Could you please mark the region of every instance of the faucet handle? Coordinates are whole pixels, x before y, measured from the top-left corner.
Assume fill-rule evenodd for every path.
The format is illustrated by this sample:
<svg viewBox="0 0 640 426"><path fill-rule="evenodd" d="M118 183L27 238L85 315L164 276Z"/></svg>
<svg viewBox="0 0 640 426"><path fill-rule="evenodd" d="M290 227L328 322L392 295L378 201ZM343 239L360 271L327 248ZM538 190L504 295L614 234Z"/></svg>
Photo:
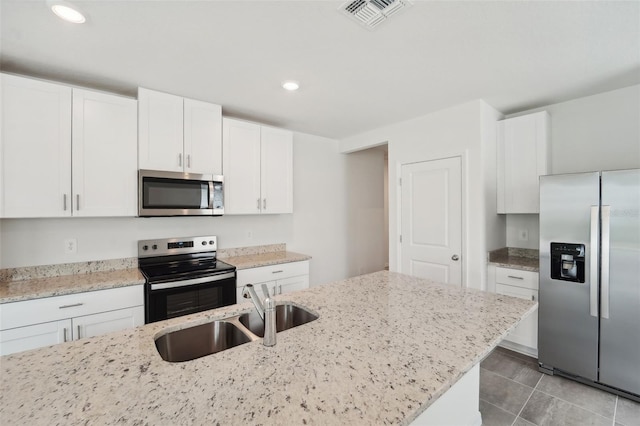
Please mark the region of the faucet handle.
<svg viewBox="0 0 640 426"><path fill-rule="evenodd" d="M270 296L268 288L266 284L264 283L262 283L261 286L262 291L265 299L269 298Z"/></svg>

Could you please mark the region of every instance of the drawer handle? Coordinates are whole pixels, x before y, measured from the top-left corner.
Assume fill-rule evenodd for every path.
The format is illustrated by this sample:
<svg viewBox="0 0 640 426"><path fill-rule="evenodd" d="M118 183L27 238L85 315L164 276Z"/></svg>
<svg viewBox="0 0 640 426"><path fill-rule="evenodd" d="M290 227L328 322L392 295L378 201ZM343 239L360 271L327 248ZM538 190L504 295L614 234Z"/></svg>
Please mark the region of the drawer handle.
<svg viewBox="0 0 640 426"><path fill-rule="evenodd" d="M508 275L508 278L523 280L524 279L523 277Z"/></svg>
<svg viewBox="0 0 640 426"><path fill-rule="evenodd" d="M80 334L81 330L81 326L79 325L77 325L77 333L78 331L77 335L78 334L77 338L79 339L81 338Z"/></svg>
<svg viewBox="0 0 640 426"><path fill-rule="evenodd" d="M59 309L64 309L69 308L76 307L84 305L84 303L74 303L76 304L64 305L59 307Z"/></svg>
<svg viewBox="0 0 640 426"><path fill-rule="evenodd" d="M285 272L282 270L278 270L276 271L272 271L273 274Z"/></svg>

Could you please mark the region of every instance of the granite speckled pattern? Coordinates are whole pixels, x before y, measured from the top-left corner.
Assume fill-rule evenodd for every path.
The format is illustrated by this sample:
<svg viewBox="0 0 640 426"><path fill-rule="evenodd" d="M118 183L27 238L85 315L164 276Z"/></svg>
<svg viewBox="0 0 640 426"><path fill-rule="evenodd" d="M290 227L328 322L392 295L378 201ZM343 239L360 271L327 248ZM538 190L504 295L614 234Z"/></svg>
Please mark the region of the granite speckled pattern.
<svg viewBox="0 0 640 426"><path fill-rule="evenodd" d="M506 268L517 269L535 272L539 272L539 251L534 249L525 249L521 248L505 247L488 253L488 262L497 266Z"/></svg>
<svg viewBox="0 0 640 426"><path fill-rule="evenodd" d="M59 264L47 265L42 265L16 268L0 269L0 282L26 280L67 275L86 274L96 272L103 272L137 268L138 264L138 258L122 258L120 259L98 260L94 261Z"/></svg>
<svg viewBox="0 0 640 426"><path fill-rule="evenodd" d="M535 302L474 290L465 290L396 273L382 271L275 297L278 302L287 301L307 307L319 315L318 320L277 334L277 346L265 348L260 340L184 363L169 363L162 360L154 347L154 338L167 331L225 317L252 309L250 302L147 325L137 328L0 358L0 419L8 424L53 425L116 424L309 424L322 425L345 424L408 424L494 348L508 332L537 307Z"/></svg>
<svg viewBox="0 0 640 426"><path fill-rule="evenodd" d="M136 265L135 268L96 272L30 279L18 281L10 281L0 282L0 304L76 293L142 284L146 281Z"/></svg>
<svg viewBox="0 0 640 426"><path fill-rule="evenodd" d="M218 258L223 259L231 257L264 254L264 253L281 252L286 251L286 243L280 243L278 244L265 245L257 246L250 246L246 247L234 248L218 249L217 254Z"/></svg>
<svg viewBox="0 0 640 426"><path fill-rule="evenodd" d="M306 255L289 251L278 251L274 252L267 252L256 254L220 258L221 260L234 266L239 270L259 267L286 263L302 261L311 259L311 256Z"/></svg>

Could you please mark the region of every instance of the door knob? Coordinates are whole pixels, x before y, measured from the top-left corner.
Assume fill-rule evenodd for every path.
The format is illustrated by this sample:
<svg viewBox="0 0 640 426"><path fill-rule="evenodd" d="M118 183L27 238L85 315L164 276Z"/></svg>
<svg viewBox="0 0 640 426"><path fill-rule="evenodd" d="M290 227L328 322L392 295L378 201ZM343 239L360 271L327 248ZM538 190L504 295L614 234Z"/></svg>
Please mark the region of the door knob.
<svg viewBox="0 0 640 426"><path fill-rule="evenodd" d="M457 261L459 260L459 256L455 254L454 255L453 254L451 258L453 261Z"/></svg>

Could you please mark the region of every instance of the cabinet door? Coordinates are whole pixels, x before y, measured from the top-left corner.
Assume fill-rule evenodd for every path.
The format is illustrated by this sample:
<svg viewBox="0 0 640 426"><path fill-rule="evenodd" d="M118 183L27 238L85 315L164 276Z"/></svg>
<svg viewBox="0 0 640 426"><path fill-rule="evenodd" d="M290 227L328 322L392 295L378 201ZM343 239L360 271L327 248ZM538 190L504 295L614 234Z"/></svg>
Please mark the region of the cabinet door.
<svg viewBox="0 0 640 426"><path fill-rule="evenodd" d="M0 356L23 351L52 345L72 340L71 324L71 320L66 320L55 321L5 330L0 331Z"/></svg>
<svg viewBox="0 0 640 426"><path fill-rule="evenodd" d="M521 322L505 339L506 340L532 349L537 353L538 343L538 314L537 310ZM524 299L538 301L538 291L535 290L496 283L496 293Z"/></svg>
<svg viewBox="0 0 640 426"><path fill-rule="evenodd" d="M0 159L2 216L6 218L13 217L21 218L32 217L62 217L71 215L71 88L55 84L19 77L2 74L1 79Z"/></svg>
<svg viewBox="0 0 640 426"><path fill-rule="evenodd" d="M139 169L146 169L182 172L184 163L183 148L183 98L178 96L154 91L139 87L138 94Z"/></svg>
<svg viewBox="0 0 640 426"><path fill-rule="evenodd" d="M72 320L73 334L73 339L76 340L83 338L91 337L138 326L144 324L144 306L134 307L73 318Z"/></svg>
<svg viewBox="0 0 640 426"><path fill-rule="evenodd" d="M224 118L223 123L223 171L225 178L225 214L253 214L260 213L261 208L260 181L260 126L256 124L242 121Z"/></svg>
<svg viewBox="0 0 640 426"><path fill-rule="evenodd" d="M290 293L295 291L302 290L309 288L309 275L301 275L303 276L292 277L276 281L276 290L277 294L283 294Z"/></svg>
<svg viewBox="0 0 640 426"><path fill-rule="evenodd" d="M222 175L222 106L184 98L184 152L185 158L184 171L190 173Z"/></svg>
<svg viewBox="0 0 640 426"><path fill-rule="evenodd" d="M539 175L547 175L548 113L542 112L508 119L498 122L498 158L498 213L539 213Z"/></svg>
<svg viewBox="0 0 640 426"><path fill-rule="evenodd" d="M83 90L73 89L73 169L72 173L73 185L73 216L137 216L137 103L134 99Z"/></svg>
<svg viewBox="0 0 640 426"><path fill-rule="evenodd" d="M261 130L261 179L262 213L293 213L293 186L292 182L293 176L293 132L263 126Z"/></svg>

